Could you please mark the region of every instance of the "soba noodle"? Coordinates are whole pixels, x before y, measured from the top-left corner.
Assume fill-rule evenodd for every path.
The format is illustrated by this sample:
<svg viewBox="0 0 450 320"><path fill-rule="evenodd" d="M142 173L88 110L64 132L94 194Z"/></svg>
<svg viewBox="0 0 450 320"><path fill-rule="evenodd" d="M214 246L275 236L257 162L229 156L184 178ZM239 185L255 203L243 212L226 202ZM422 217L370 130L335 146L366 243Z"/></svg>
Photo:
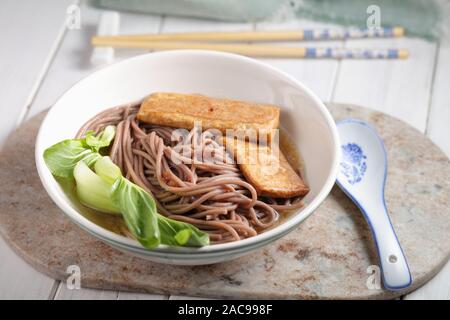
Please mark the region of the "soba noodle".
<svg viewBox="0 0 450 320"><path fill-rule="evenodd" d="M260 232L272 226L277 222L280 212L296 209L303 205L300 198L283 199L259 198L254 187L245 180L236 164L232 162L194 161L195 152L191 152L192 157L188 158L174 147L171 138L174 128L148 125L137 120L136 115L141 102L112 108L100 113L85 123L76 135L79 139L89 130L99 133L108 125L116 125L116 136L109 152L112 161L119 166L124 176L150 193L155 199L159 213L172 219L187 222L208 233L212 243L220 243L234 241L254 236ZM196 127L188 133L188 147L194 150L194 142L213 149L212 154L218 158L230 157L223 146L212 138L208 131L196 132ZM173 162L175 158L183 161Z"/></svg>

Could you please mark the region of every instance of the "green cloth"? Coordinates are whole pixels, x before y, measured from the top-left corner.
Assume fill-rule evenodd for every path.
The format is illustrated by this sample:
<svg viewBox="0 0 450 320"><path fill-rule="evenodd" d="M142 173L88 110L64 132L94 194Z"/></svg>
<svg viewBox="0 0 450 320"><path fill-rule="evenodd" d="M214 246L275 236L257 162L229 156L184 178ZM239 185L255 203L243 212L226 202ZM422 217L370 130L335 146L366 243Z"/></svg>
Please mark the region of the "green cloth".
<svg viewBox="0 0 450 320"><path fill-rule="evenodd" d="M304 0L300 8L297 12L298 16L314 20L329 22L345 25L353 25L365 28L368 15L366 12L368 5L378 5L380 8L380 14L381 26L385 27L394 26L400 26L404 27L408 35L418 36L431 39L438 36L443 26L443 21L446 4L445 1L433 0L333 0Z"/></svg>
<svg viewBox="0 0 450 320"><path fill-rule="evenodd" d="M94 4L101 7L118 10L124 10L148 13L191 17L229 21L256 21L272 19L280 19L284 16L297 16L311 20L329 22L349 26L365 27L367 16L366 10L369 5L377 5L381 8L381 27L396 26L403 26L406 30L407 34L431 39L437 37L444 26L448 24L449 0L443 0L313 0L93 0Z"/></svg>

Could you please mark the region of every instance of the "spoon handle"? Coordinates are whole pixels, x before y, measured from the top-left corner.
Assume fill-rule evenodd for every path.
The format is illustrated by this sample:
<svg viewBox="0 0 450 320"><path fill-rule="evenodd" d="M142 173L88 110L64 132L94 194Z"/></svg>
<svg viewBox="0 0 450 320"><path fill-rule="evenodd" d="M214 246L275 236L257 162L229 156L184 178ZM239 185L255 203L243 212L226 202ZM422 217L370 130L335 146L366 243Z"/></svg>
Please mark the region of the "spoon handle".
<svg viewBox="0 0 450 320"><path fill-rule="evenodd" d="M382 274L385 288L391 290L399 290L410 286L412 282L412 279L407 262L400 245L390 220L384 200L364 207L363 211L369 224L375 239L381 265Z"/></svg>

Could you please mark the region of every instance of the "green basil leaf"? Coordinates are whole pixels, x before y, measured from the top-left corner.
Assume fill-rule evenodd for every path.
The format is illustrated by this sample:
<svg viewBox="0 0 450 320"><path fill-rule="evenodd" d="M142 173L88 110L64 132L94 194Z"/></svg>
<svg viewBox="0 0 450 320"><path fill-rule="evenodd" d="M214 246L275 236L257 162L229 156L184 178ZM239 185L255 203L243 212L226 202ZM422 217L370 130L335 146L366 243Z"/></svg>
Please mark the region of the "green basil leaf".
<svg viewBox="0 0 450 320"><path fill-rule="evenodd" d="M47 166L53 175L62 178L73 178L73 171L77 163L82 160L89 166L92 166L101 156L101 155L86 147L83 139L69 139L60 142L48 148L44 152L44 159Z"/></svg>
<svg viewBox="0 0 450 320"><path fill-rule="evenodd" d="M112 200L119 208L130 231L143 246L147 248L152 248L157 247L160 243L160 232L158 225L156 206L154 199L143 189L121 176L116 181L113 185L112 196Z"/></svg>

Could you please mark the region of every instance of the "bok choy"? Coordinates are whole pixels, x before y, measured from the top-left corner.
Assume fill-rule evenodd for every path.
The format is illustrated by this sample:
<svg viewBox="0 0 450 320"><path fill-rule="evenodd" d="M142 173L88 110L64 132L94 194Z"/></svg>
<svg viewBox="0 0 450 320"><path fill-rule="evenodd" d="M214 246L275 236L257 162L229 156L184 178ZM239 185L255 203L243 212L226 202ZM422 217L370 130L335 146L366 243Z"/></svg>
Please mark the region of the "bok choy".
<svg viewBox="0 0 450 320"><path fill-rule="evenodd" d="M88 131L83 139L77 139L65 140L52 146L45 150L44 155L45 162L54 176L62 178L75 178L77 196L81 203L96 210L112 214L121 214L129 230L142 245L147 248L153 248L161 244L172 246L203 246L209 244L209 235L190 224L173 220L157 213L156 203L152 196L145 190L123 177L119 167L114 164L109 157L100 155L101 149L110 145L114 138L115 132L115 126L107 126L104 131L96 136L93 131Z"/></svg>
<svg viewBox="0 0 450 320"><path fill-rule="evenodd" d="M47 166L54 176L62 178L72 178L75 166L81 161L84 161L88 166L92 166L101 156L100 154L94 151L86 145L85 141L80 139L75 139L71 140L65 140L54 145L44 151L44 158Z"/></svg>
<svg viewBox="0 0 450 320"><path fill-rule="evenodd" d="M82 161L79 161L75 167L73 173L76 183L76 192L80 202L87 206L102 212L116 214L120 214L121 212L120 208L111 201L112 183L103 179L88 167L88 165ZM101 160L101 158L97 162Z"/></svg>

